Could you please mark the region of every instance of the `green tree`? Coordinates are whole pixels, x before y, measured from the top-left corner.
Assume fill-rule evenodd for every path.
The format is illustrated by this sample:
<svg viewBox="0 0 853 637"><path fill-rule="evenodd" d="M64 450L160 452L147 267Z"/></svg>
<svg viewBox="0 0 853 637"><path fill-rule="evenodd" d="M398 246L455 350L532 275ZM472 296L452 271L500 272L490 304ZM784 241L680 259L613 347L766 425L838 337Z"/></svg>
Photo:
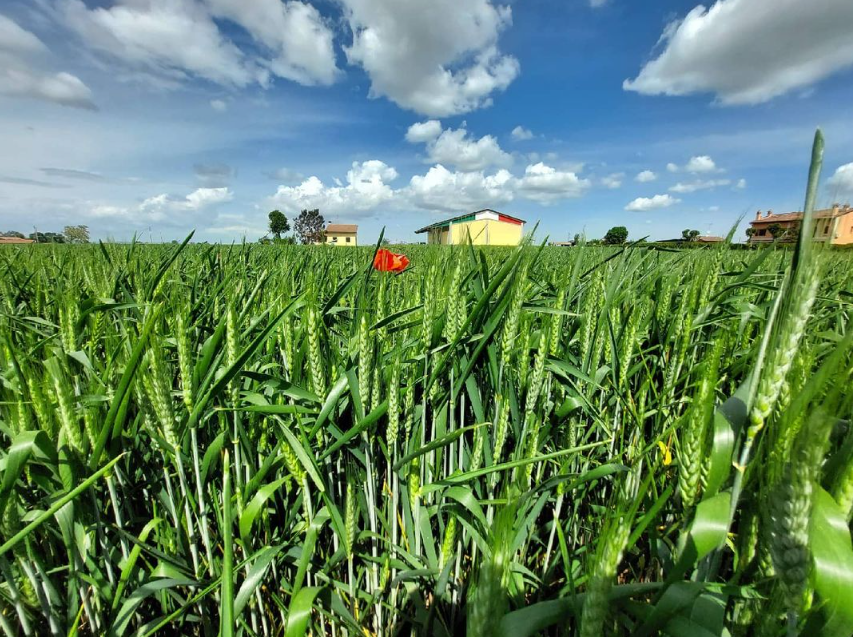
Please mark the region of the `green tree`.
<svg viewBox="0 0 853 637"><path fill-rule="evenodd" d="M308 244L317 243L322 240L325 222L323 217L319 212L318 208L313 210L302 210L294 223L294 230L302 244Z"/></svg>
<svg viewBox="0 0 853 637"><path fill-rule="evenodd" d="M686 229L682 231L682 239L685 241L691 242L696 240L700 233L698 230Z"/></svg>
<svg viewBox="0 0 853 637"><path fill-rule="evenodd" d="M16 231L6 231L8 232L4 232L0 233L0 236L5 237L18 238L22 239L26 238L24 234Z"/></svg>
<svg viewBox="0 0 853 637"><path fill-rule="evenodd" d="M777 223L773 223L768 227L768 231L774 239L779 239L785 234L785 230L781 224Z"/></svg>
<svg viewBox="0 0 853 637"><path fill-rule="evenodd" d="M289 231L290 227L287 217L277 209L270 212L268 216L269 218L269 231L279 240L281 239L281 235Z"/></svg>
<svg viewBox="0 0 853 637"><path fill-rule="evenodd" d="M67 243L80 244L89 243L90 238L88 226L84 225L78 225L74 226L64 226L63 235Z"/></svg>
<svg viewBox="0 0 853 637"><path fill-rule="evenodd" d="M603 239L605 244L616 245L625 243L628 237L628 231L626 227L622 226L616 226L609 229Z"/></svg>

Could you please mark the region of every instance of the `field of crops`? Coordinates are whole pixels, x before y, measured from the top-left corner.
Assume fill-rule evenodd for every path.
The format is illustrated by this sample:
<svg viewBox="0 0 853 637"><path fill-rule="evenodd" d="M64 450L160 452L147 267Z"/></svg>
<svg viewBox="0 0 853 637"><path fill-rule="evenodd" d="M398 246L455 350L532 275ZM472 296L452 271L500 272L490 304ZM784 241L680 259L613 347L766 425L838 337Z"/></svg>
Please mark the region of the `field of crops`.
<svg viewBox="0 0 853 637"><path fill-rule="evenodd" d="M841 252L709 249L676 251L633 248L408 248L411 267L400 275L372 270L373 248L202 245L17 246L0 252L0 436L2 440L0 625L5 634L372 635L792 635L849 635L853 630L853 556L849 525L853 503L851 310L853 273L851 256Z"/></svg>

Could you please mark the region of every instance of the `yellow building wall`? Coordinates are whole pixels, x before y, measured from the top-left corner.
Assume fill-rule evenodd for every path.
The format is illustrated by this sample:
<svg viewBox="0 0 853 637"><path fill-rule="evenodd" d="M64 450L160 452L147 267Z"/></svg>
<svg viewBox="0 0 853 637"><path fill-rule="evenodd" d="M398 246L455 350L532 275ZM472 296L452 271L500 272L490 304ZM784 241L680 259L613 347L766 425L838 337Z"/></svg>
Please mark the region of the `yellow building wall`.
<svg viewBox="0 0 853 637"><path fill-rule="evenodd" d="M837 218L836 221L835 231L832 242L833 245L846 245L853 244L853 213L850 213Z"/></svg>
<svg viewBox="0 0 853 637"><path fill-rule="evenodd" d="M521 242L523 233L523 226L509 223L491 220L477 220L469 222L455 224L451 225L452 241L453 245L467 244L469 235L474 245L517 245Z"/></svg>
<svg viewBox="0 0 853 637"><path fill-rule="evenodd" d="M448 228L435 228L428 231L427 243L431 245L449 245L451 235Z"/></svg>
<svg viewBox="0 0 853 637"><path fill-rule="evenodd" d="M344 246L352 247L357 245L357 234L353 233L327 233L325 237L325 243L329 245ZM350 242L345 241L350 237Z"/></svg>

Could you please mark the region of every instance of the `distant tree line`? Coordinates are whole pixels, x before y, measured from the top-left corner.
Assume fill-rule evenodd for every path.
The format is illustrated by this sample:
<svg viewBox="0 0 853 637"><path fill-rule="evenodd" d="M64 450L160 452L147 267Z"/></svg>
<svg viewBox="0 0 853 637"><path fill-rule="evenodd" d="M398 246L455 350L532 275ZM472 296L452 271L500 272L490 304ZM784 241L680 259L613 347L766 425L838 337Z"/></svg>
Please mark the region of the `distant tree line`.
<svg viewBox="0 0 853 637"><path fill-rule="evenodd" d="M26 235L20 232L12 230L4 232L0 232L0 236L5 237L10 237L23 239L27 238L40 243L61 243L80 244L89 243L90 239L89 228L85 225L65 226L62 233L50 232L41 232L37 231Z"/></svg>

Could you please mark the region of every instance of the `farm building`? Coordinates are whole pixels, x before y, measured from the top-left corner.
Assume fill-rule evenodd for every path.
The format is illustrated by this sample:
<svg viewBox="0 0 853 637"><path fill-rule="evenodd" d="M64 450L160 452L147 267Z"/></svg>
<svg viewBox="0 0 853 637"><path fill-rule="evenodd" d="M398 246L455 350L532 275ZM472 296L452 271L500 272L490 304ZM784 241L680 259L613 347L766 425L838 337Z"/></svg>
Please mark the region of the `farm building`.
<svg viewBox="0 0 853 637"><path fill-rule="evenodd" d="M357 246L357 236L358 226L355 224L341 224L329 223L325 230L323 242L328 245L343 246Z"/></svg>
<svg viewBox="0 0 853 637"><path fill-rule="evenodd" d="M417 234L427 233L427 244L454 245L466 243L470 240L475 245L516 245L520 243L523 235L524 220L489 209L485 209L449 219L429 225L416 231Z"/></svg>
<svg viewBox="0 0 853 637"><path fill-rule="evenodd" d="M842 205L836 204L831 208L814 211L814 227L812 236L815 241L827 242L833 245L844 245L853 244L853 208L848 204ZM763 215L759 210L754 220L750 222L749 243L754 244L772 242L775 238L773 230L778 234L787 231L787 235L781 237L782 241L794 241L798 235L799 228L803 218L803 212L793 212L777 214L769 211Z"/></svg>
<svg viewBox="0 0 853 637"><path fill-rule="evenodd" d="M34 240L30 239L15 237L0 236L0 245L11 244L29 244L34 243Z"/></svg>

